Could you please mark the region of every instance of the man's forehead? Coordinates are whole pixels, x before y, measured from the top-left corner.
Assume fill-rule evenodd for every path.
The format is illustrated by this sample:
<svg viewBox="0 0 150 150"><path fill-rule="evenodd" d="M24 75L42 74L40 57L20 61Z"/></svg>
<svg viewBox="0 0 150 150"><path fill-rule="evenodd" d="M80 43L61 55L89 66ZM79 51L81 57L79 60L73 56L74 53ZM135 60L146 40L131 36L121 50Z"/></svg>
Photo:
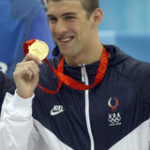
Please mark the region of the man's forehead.
<svg viewBox="0 0 150 150"><path fill-rule="evenodd" d="M85 0L49 0L48 3L54 2L53 3L66 2L66 3L69 2L83 2Z"/></svg>
<svg viewBox="0 0 150 150"><path fill-rule="evenodd" d="M85 0L48 0L48 2L53 2L51 1L55 2L68 1L81 1L81 2Z"/></svg>
<svg viewBox="0 0 150 150"><path fill-rule="evenodd" d="M79 9L83 8L81 4L80 0L67 0L53 1L54 0L48 2L48 9L47 14L54 13L55 11L55 13L59 11L59 12L62 11L69 11L74 12L76 10L77 11Z"/></svg>

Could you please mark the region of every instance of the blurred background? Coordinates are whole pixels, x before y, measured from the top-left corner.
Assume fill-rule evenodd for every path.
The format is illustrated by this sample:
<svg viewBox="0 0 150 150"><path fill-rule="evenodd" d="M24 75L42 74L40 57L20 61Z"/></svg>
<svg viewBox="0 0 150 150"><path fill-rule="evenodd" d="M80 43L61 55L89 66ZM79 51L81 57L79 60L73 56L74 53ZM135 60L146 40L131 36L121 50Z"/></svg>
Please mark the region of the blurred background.
<svg viewBox="0 0 150 150"><path fill-rule="evenodd" d="M146 61L150 62L150 47L149 49L150 39L150 0L100 0L100 7L102 8L103 12L103 19L102 23L99 27L99 34L101 41L105 44L114 44L120 48L122 50L135 58L145 61Z"/></svg>
<svg viewBox="0 0 150 150"><path fill-rule="evenodd" d="M50 33L49 28L48 22L44 5L43 6L44 1L40 0L0 0L0 70L11 75L14 70L16 63L22 60L24 56L22 47L24 42L34 38L35 39L39 39L46 42L51 50L53 49L55 45ZM51 57L51 53L50 52L49 57Z"/></svg>
<svg viewBox="0 0 150 150"><path fill-rule="evenodd" d="M7 73L11 76L17 62L21 61L24 57L23 53L22 46L24 42L33 38L42 40L46 42L49 46L51 51L48 58L52 57L51 52L55 45L50 33L47 19L45 6L46 0L0 0L0 70ZM150 0L100 0L100 6L103 11L103 20L99 28L99 37L103 44L112 44L118 46L121 50L135 58L145 61L150 62L150 50L149 46L150 40L150 21L149 17L150 13Z"/></svg>

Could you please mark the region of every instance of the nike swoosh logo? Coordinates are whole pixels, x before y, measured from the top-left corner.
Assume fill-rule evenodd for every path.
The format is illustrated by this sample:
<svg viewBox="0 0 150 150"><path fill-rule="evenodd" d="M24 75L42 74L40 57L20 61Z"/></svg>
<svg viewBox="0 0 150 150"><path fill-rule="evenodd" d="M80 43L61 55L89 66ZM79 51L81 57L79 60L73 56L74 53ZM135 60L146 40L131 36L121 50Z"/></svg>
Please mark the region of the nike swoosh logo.
<svg viewBox="0 0 150 150"><path fill-rule="evenodd" d="M59 114L63 112L64 110L63 109L59 110L57 110L57 111L52 109L50 112L51 116L54 116Z"/></svg>

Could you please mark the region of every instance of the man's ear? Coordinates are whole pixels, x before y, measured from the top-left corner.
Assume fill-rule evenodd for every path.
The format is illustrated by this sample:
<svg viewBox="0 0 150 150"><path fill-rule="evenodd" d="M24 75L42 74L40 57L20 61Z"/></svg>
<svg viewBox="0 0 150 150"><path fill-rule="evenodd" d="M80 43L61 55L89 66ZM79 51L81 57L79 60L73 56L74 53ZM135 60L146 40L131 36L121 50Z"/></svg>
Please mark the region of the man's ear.
<svg viewBox="0 0 150 150"><path fill-rule="evenodd" d="M103 17L103 11L99 8L98 8L94 10L91 16L92 18L93 25L97 27L101 22Z"/></svg>

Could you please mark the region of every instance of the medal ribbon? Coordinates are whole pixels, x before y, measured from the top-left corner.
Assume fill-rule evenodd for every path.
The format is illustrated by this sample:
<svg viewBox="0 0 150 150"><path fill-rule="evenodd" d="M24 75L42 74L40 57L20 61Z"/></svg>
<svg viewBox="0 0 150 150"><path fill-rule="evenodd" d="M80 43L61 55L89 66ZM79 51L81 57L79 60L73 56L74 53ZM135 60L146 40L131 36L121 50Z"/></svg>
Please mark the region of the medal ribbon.
<svg viewBox="0 0 150 150"><path fill-rule="evenodd" d="M108 53L104 47L103 48L102 54L101 58L94 81L92 85L85 85L85 84L75 80L72 78L68 76L63 73L64 71L64 57L62 57L58 65L58 69L56 69L52 67L47 59L43 59L50 68L54 72L58 79L58 86L56 91L50 90L45 88L39 84L38 85L39 88L45 92L49 94L57 94L55 93L59 92L60 88L61 88L62 84L63 83L72 88L76 90L85 90L90 89L97 85L102 81L107 69L108 63ZM30 41L32 42L29 42L23 45L30 44L30 45L35 41ZM27 52L25 51L29 52L27 51L29 50L24 50L24 52ZM28 48L24 46L23 48ZM26 53L24 53L26 54L28 53Z"/></svg>

